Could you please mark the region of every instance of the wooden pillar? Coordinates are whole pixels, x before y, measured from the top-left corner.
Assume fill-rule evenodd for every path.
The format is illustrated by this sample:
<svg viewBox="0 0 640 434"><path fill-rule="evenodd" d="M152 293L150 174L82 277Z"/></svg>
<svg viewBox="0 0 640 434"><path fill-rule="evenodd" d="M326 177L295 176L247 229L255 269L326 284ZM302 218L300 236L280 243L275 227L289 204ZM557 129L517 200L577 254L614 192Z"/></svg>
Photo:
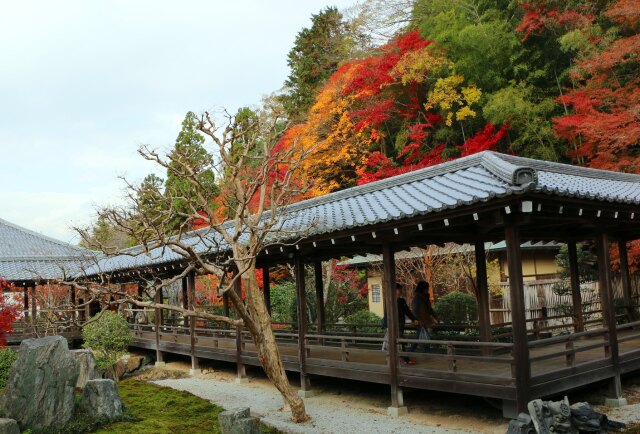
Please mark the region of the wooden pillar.
<svg viewBox="0 0 640 434"><path fill-rule="evenodd" d="M78 321L77 306L76 293L76 289L72 286L69 287L70 295L70 302L72 310L70 317L71 319L72 325L76 325Z"/></svg>
<svg viewBox="0 0 640 434"><path fill-rule="evenodd" d="M584 331L584 324L580 283L579 269L578 264L576 243L573 241L567 243L569 263L570 279L570 284L572 297L573 317L574 328L575 332L580 332Z"/></svg>
<svg viewBox="0 0 640 434"><path fill-rule="evenodd" d="M325 330L325 322L326 314L325 316L324 293L323 275L322 264L321 260L314 262L314 278L315 282L316 304L317 316L316 320L317 324L317 334L324 334Z"/></svg>
<svg viewBox="0 0 640 434"><path fill-rule="evenodd" d="M91 297L90 292L88 291L84 291L84 318L86 322L90 319L90 305L89 301Z"/></svg>
<svg viewBox="0 0 640 434"><path fill-rule="evenodd" d="M486 264L486 255L484 241L478 239L475 243L476 280L477 299L480 331L480 338L481 342L491 342L492 338L490 313L489 304L490 303ZM483 354L491 353L489 347L482 347Z"/></svg>
<svg viewBox="0 0 640 434"><path fill-rule="evenodd" d="M159 293L158 303L160 304L164 304L164 301L163 288L159 288L157 291L158 295ZM159 309L159 316L160 325L161 327L164 323L164 311L163 309Z"/></svg>
<svg viewBox="0 0 640 434"><path fill-rule="evenodd" d="M513 223L508 223L505 228L505 235L509 277L509 284L511 308L513 341L514 372L513 372L516 388L516 404L517 412L526 412L529 395L531 371L527 334L522 263L519 232L518 227Z"/></svg>
<svg viewBox="0 0 640 434"><path fill-rule="evenodd" d="M271 304L270 281L270 274L268 265L262 268L263 286L263 293L265 304L270 316L271 314Z"/></svg>
<svg viewBox="0 0 640 434"><path fill-rule="evenodd" d="M619 357L616 322L613 295L611 283L611 273L609 249L609 236L605 233L600 233L597 237L596 243L597 251L599 283L599 290L603 320L608 331L607 336L609 347L609 354L614 372L614 376L611 380L610 389L611 398L620 398L622 395L622 389L620 376Z"/></svg>
<svg viewBox="0 0 640 434"><path fill-rule="evenodd" d="M190 310L195 310L195 272L191 271L183 281L183 289L187 289L183 292L183 296L186 295L186 302L183 301L183 304L186 304L186 308ZM196 336L195 327L196 323L195 318L191 318L188 322L190 338L190 353L192 366L190 372L192 375L200 372L199 361L196 355L195 346L197 341ZM186 318L187 321L190 318Z"/></svg>
<svg viewBox="0 0 640 434"><path fill-rule="evenodd" d="M631 287L629 271L627 244L626 240L620 240L618 243L619 250L620 264L621 279L623 298L627 313L628 320L632 322L636 320L636 316L631 293Z"/></svg>
<svg viewBox="0 0 640 434"><path fill-rule="evenodd" d="M296 254L294 266L295 271L297 310L298 344L298 349L300 369L300 391L302 395L307 396L310 388L310 383L308 375L306 373L306 353L305 342L307 329L306 306L305 268L303 259L300 254Z"/></svg>
<svg viewBox="0 0 640 434"><path fill-rule="evenodd" d="M181 279L182 308L189 309L191 305L189 290L189 275ZM188 316L184 316L183 321L183 327L189 327L190 319Z"/></svg>
<svg viewBox="0 0 640 434"><path fill-rule="evenodd" d="M36 285L34 282L34 285L31 289L31 311L32 317L34 321L35 322L37 318L37 306L36 289Z"/></svg>
<svg viewBox="0 0 640 434"><path fill-rule="evenodd" d="M29 288L25 287L23 291L23 303L24 317L25 319L29 318Z"/></svg>
<svg viewBox="0 0 640 434"><path fill-rule="evenodd" d="M236 381L239 382L246 380L246 366L242 363L243 343L242 337L243 327L238 325L236 328L236 348L237 376ZM237 278L234 282L234 286L233 290L238 296L241 300L242 294L242 283L240 278ZM237 269L234 272L234 278L237 277ZM238 320L239 316L236 311L235 318Z"/></svg>
<svg viewBox="0 0 640 434"><path fill-rule="evenodd" d="M160 348L160 339L161 317L161 309L155 308L155 326L156 352L156 366L162 366L165 364L163 360L163 354ZM161 303L162 296L161 292L158 288L153 301L157 304Z"/></svg>
<svg viewBox="0 0 640 434"><path fill-rule="evenodd" d="M225 292L223 295L223 304L224 316L229 317L230 315L229 301L228 294Z"/></svg>
<svg viewBox="0 0 640 434"><path fill-rule="evenodd" d="M388 242L382 245L383 275L383 289L384 293L388 343L388 358L390 377L391 399L391 405L388 412L394 415L407 412L404 406L402 389L399 387L398 354L399 322L399 315L397 307L396 280L396 275L394 249Z"/></svg>

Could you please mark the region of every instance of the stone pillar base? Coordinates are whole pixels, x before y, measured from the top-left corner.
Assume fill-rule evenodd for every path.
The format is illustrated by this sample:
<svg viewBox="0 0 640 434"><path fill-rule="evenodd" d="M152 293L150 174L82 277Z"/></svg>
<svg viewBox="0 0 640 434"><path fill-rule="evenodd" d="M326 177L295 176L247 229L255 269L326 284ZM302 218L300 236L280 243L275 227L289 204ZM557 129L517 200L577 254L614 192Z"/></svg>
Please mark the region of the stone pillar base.
<svg viewBox="0 0 640 434"><path fill-rule="evenodd" d="M387 412L388 415L392 417L397 418L408 414L408 410L406 406L401 406L399 407L388 407Z"/></svg>
<svg viewBox="0 0 640 434"><path fill-rule="evenodd" d="M626 399L622 397L618 397L620 398L606 398L605 401L605 406L614 408L616 407L620 407L628 405L628 403Z"/></svg>
<svg viewBox="0 0 640 434"><path fill-rule="evenodd" d="M190 376L199 375L203 372L202 371L201 369L191 369L190 368L189 373Z"/></svg>
<svg viewBox="0 0 640 434"><path fill-rule="evenodd" d="M235 379L235 383L238 384L245 384L249 383L249 378L247 377L236 377Z"/></svg>
<svg viewBox="0 0 640 434"><path fill-rule="evenodd" d="M298 392L297 393L299 397L304 398L310 398L315 396L316 395L315 391L311 390L298 390Z"/></svg>
<svg viewBox="0 0 640 434"><path fill-rule="evenodd" d="M155 367L163 367L167 364L165 362L161 361L156 361L154 364Z"/></svg>

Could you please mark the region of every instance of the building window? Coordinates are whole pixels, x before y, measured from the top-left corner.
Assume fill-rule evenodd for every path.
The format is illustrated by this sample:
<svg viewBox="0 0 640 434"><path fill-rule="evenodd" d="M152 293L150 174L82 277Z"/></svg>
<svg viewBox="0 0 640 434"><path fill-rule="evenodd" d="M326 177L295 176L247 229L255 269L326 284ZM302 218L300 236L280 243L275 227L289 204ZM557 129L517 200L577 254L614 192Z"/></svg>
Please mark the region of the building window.
<svg viewBox="0 0 640 434"><path fill-rule="evenodd" d="M372 303L380 303L381 301L381 285L379 284L373 284L371 285Z"/></svg>

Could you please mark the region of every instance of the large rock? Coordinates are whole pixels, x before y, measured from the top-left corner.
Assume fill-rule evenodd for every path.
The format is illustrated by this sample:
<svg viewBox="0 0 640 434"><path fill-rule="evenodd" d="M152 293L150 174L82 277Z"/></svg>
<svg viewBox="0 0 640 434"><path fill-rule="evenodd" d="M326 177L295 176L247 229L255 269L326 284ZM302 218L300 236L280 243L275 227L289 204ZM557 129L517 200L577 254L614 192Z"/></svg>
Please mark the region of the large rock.
<svg viewBox="0 0 640 434"><path fill-rule="evenodd" d="M90 349L81 349L72 351L78 362L79 368L79 373L75 388L83 390L87 381L100 378L100 376L96 370L96 362L93 353Z"/></svg>
<svg viewBox="0 0 640 434"><path fill-rule="evenodd" d="M117 389L116 383L112 380L108 379L97 379L88 381L85 386L82 397L82 403L90 412L98 417L110 420L114 420L122 417L123 413L123 405Z"/></svg>
<svg viewBox="0 0 640 434"><path fill-rule="evenodd" d="M220 428L222 434L261 434L260 419L255 417L250 417L250 408L246 407L221 412L218 417Z"/></svg>
<svg viewBox="0 0 640 434"><path fill-rule="evenodd" d="M17 423L14 419L0 418L0 434L20 434L20 430Z"/></svg>
<svg viewBox="0 0 640 434"><path fill-rule="evenodd" d="M28 339L21 343L16 363L11 368L4 393L0 399L0 411L2 416L15 419L21 430L32 429L41 429L53 426L63 425L72 417L74 409L74 391L78 376L78 363L75 356L69 351L66 339L61 336L52 336L38 339Z"/></svg>

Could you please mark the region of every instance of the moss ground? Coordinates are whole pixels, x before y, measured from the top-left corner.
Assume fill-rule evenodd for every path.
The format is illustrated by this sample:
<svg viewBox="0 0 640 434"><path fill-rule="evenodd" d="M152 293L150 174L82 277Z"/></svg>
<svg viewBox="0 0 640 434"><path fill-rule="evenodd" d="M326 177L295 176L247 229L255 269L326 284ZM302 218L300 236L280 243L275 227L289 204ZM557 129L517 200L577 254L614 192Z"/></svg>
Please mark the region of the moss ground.
<svg viewBox="0 0 640 434"><path fill-rule="evenodd" d="M217 417L220 412L225 410L190 393L159 386L147 382L134 379L127 379L119 382L119 392L131 415L136 420L114 423L106 426L95 432L103 434L148 434L179 433L200 434L220 433ZM276 433L278 431L263 427L263 432Z"/></svg>

